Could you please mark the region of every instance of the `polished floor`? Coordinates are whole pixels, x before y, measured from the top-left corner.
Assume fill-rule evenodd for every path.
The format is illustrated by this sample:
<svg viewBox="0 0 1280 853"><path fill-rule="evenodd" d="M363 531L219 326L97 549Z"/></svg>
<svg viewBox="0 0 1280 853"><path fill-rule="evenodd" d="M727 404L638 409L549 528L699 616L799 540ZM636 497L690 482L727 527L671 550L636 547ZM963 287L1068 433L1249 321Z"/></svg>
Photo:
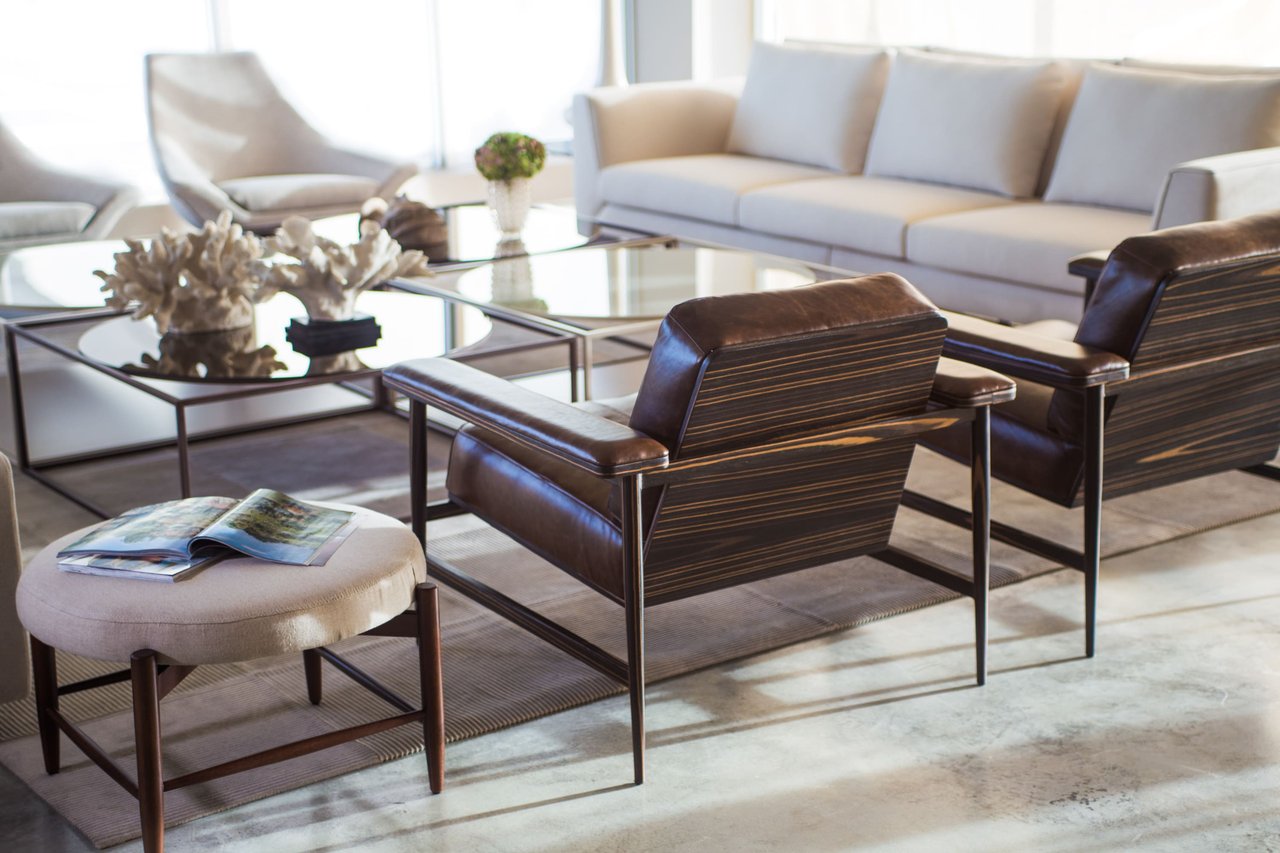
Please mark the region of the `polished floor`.
<svg viewBox="0 0 1280 853"><path fill-rule="evenodd" d="M219 814L169 831L169 849L245 851L594 851L673 850L1079 851L1094 850L1280 851L1280 515L1270 515L1105 562L1099 657L1081 658L1079 579L1063 572L993 593L992 676L984 689L970 683L970 607L958 601L660 684L649 690L650 782L632 787L624 697L450 746L446 792L429 796L421 757L398 761ZM92 849L12 777L0 770L0 850Z"/></svg>

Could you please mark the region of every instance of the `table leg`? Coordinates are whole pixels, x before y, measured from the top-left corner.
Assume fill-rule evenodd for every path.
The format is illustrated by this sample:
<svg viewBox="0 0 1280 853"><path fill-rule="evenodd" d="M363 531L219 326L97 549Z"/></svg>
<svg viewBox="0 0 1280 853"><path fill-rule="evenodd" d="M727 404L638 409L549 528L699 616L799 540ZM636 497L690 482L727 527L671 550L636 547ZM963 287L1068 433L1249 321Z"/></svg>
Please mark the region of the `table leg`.
<svg viewBox="0 0 1280 853"><path fill-rule="evenodd" d="M6 327L5 332L7 356L7 365L13 414L18 467L24 471L30 469L30 458L17 348L17 340L12 330Z"/></svg>
<svg viewBox="0 0 1280 853"><path fill-rule="evenodd" d="M593 340L589 337L581 337L582 345L582 395L584 400L593 400L592 366L593 362Z"/></svg>
<svg viewBox="0 0 1280 853"><path fill-rule="evenodd" d="M191 477L189 457L189 445L187 429L185 405L175 405L175 415L177 438L177 446L181 494L181 498L189 498L191 494Z"/></svg>

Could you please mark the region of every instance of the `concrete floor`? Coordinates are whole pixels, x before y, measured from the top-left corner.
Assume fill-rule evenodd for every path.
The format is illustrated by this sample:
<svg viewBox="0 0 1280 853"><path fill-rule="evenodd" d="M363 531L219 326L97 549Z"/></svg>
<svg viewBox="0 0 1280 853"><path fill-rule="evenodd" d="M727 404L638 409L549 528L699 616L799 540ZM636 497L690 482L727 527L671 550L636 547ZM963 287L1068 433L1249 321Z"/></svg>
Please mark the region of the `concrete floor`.
<svg viewBox="0 0 1280 853"><path fill-rule="evenodd" d="M168 832L169 848L242 851L579 850L878 850L883 851L1280 850L1280 515L1271 515L1105 562L1099 658L1082 659L1080 579L1062 572L993 593L991 677L985 688L971 686L970 606L954 602L653 686L649 694L650 781L631 787L625 697L450 746L446 792L429 796L421 757L394 762L200 820ZM0 778L0 850L80 850L92 848L11 776Z"/></svg>

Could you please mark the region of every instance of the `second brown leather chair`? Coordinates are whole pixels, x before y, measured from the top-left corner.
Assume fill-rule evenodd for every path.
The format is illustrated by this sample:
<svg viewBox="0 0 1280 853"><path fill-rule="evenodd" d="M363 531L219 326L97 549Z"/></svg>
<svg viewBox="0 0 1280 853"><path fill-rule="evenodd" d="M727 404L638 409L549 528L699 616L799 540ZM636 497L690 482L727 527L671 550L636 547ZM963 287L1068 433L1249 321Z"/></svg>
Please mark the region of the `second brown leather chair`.
<svg viewBox="0 0 1280 853"><path fill-rule="evenodd" d="M946 323L934 307L903 279L887 274L788 290L697 299L674 307L663 323L637 397L570 406L443 358L412 361L385 370L384 383L412 399L414 527L424 533L426 403L471 422L453 440L447 482L450 503L430 508L431 517L469 511L624 608L628 655L620 659L427 553L431 574L625 685L630 691L635 780L644 780L644 607L868 553L974 599L978 681L985 677L988 406L1013 397L1014 383L999 374L938 360ZM888 547L908 465L920 434L969 421L974 458L974 575L962 576Z"/></svg>
<svg viewBox="0 0 1280 853"><path fill-rule="evenodd" d="M1052 321L1014 328L951 315L945 354L1007 373L1018 380L1018 400L994 413L992 425L992 464L995 477L1065 507L1084 507L1084 547L1082 553L1006 525L992 523L992 536L1082 571L1085 576L1086 655L1094 655L1102 500L1237 468L1276 478L1277 469L1264 466L1280 449L1280 212L1230 220L1181 226L1125 240L1109 255L1078 328ZM959 460L969 457L964 435L955 430L925 435L924 443ZM965 524L965 513L921 495L907 494L904 504Z"/></svg>

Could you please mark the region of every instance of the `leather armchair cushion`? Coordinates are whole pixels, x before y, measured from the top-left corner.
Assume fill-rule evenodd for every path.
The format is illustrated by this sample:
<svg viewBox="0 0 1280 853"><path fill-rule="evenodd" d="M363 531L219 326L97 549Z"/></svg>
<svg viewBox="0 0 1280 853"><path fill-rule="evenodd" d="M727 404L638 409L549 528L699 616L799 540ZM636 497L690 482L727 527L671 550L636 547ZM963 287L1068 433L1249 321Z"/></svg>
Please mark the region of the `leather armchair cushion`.
<svg viewBox="0 0 1280 853"><path fill-rule="evenodd" d="M1064 506L1072 505L1078 491L1083 459L1080 446L1048 429L1047 422L1054 388L1019 379L1016 399L991 409L991 463L993 477ZM967 424L953 428L925 433L920 440L922 444L953 459L968 463L970 456L970 430Z"/></svg>
<svg viewBox="0 0 1280 853"><path fill-rule="evenodd" d="M622 599L620 500L611 480L591 475L580 468L476 427L467 425L454 437L446 485L451 499L502 532L512 536L539 555L612 598ZM621 399L583 402L576 406L590 413L625 425L635 395Z"/></svg>

